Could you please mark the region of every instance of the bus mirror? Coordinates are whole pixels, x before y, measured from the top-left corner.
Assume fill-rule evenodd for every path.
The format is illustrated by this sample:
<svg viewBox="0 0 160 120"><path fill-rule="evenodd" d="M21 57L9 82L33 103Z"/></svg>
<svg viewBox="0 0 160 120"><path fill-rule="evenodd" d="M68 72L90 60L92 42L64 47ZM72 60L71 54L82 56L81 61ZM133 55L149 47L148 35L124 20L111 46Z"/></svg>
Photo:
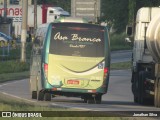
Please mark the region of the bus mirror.
<svg viewBox="0 0 160 120"><path fill-rule="evenodd" d="M129 36L131 36L133 32L133 30L132 26L127 26L126 29L126 34Z"/></svg>

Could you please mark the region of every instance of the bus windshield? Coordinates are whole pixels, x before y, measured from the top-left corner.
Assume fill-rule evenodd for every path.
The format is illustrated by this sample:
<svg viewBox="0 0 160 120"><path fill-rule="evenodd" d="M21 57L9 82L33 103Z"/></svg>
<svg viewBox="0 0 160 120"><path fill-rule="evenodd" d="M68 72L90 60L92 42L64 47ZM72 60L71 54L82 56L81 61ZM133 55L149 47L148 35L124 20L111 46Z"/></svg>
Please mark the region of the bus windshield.
<svg viewBox="0 0 160 120"><path fill-rule="evenodd" d="M57 26L53 24L52 29L51 39L50 44L50 54L62 55L67 56L88 57L104 57L104 29L100 28L96 28L99 26L94 25L80 26L76 26L76 23L74 26L64 25L66 26L60 25L62 26ZM92 26L92 28L89 27Z"/></svg>

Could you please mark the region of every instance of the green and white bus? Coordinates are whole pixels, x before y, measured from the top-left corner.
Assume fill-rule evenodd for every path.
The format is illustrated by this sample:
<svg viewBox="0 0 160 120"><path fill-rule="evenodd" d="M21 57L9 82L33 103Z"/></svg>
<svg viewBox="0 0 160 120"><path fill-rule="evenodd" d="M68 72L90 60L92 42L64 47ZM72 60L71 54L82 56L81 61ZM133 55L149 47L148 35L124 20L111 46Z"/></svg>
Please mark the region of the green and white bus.
<svg viewBox="0 0 160 120"><path fill-rule="evenodd" d="M65 22L63 23L56 23L44 24L40 26L37 30L36 36L33 47L30 71L30 88L32 95L32 99L50 101L52 97L59 96L59 95L71 97L80 97L87 103L101 103L102 95L106 93L108 88L109 79L110 63L110 42L107 27L91 24L85 23L81 23Z"/></svg>

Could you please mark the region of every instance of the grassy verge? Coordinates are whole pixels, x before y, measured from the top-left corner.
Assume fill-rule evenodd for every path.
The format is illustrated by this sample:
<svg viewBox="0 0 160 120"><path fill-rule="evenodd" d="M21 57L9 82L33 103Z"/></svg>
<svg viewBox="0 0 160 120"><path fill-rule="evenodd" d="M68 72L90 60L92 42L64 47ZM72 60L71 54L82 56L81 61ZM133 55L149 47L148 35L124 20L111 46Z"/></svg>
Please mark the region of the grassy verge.
<svg viewBox="0 0 160 120"><path fill-rule="evenodd" d="M1 69L0 70L0 82L4 82L13 80L17 80L22 79L29 78L29 66L30 66L28 62L27 63L23 63L19 61L15 60L10 60L12 61L6 61L0 62Z"/></svg>
<svg viewBox="0 0 160 120"><path fill-rule="evenodd" d="M12 119L19 120L17 119L24 120L29 120L27 119L34 120L46 120L46 119L47 118L47 120L75 120L75 119L78 120L142 120L138 118L120 117L81 117L81 112L73 109L67 108L60 108L52 106L53 107L43 106L41 105L46 102L35 102L37 103L36 105L32 105L29 103L19 102L10 98L6 96L6 97L0 94L0 111L15 112L17 111L19 113L28 113L30 110L33 113L39 112L43 114L43 112L45 112L56 115L57 113L59 117L55 117L34 118L5 118L5 120L8 119ZM71 116L68 117L62 117L61 118L62 114L66 116L69 114L63 112L67 112L68 111ZM75 113L78 114L79 117L72 117L72 116L76 116ZM88 111L86 111L86 115L88 115ZM109 113L113 113L111 112L106 113L109 115ZM102 111L102 115L104 114ZM71 115L70 113L71 111ZM2 117L1 119L3 119Z"/></svg>
<svg viewBox="0 0 160 120"><path fill-rule="evenodd" d="M126 69L130 69L131 67L131 62L121 62L119 63L112 63L111 66L111 70L115 70Z"/></svg>
<svg viewBox="0 0 160 120"><path fill-rule="evenodd" d="M128 50L133 48L126 43L125 42L125 37L126 37L125 33L118 34L112 33L110 36L110 41L111 49L112 51L121 50Z"/></svg>
<svg viewBox="0 0 160 120"><path fill-rule="evenodd" d="M61 108L55 107L51 106L53 107L49 107L39 106L42 104L36 105L31 105L26 103L14 101L14 100L7 99L4 97L0 97L0 111L11 111L16 112L16 111L20 113L27 111L26 112L26 113L30 111L35 111L36 114L36 111L42 111L42 113L46 111L47 111L53 114L56 112L58 115L59 116L63 115L67 116L67 113L62 112L65 111L71 111L74 116L74 111L77 111L72 109L66 108ZM112 120L124 120L124 119L120 118L106 117L108 118L100 117L71 117L73 116L69 117L48 117L47 120L63 120L61 119L69 120L76 120L74 119L81 120L107 120L105 119ZM18 119L24 120L28 119L35 120L35 119L42 120L46 120L46 118L20 118ZM19 118L11 118L16 120ZM126 118L125 120L128 120ZM80 115L80 112L79 113Z"/></svg>
<svg viewBox="0 0 160 120"><path fill-rule="evenodd" d="M23 71L25 72L11 73L6 73L0 74L0 82L4 82L14 80L18 80L22 79L29 78L29 71Z"/></svg>
<svg viewBox="0 0 160 120"><path fill-rule="evenodd" d="M0 62L1 69L0 70L0 74L7 73L15 73L24 71L28 71L29 69L29 63L28 62L24 63L21 62L16 60L12 60L10 61L6 61Z"/></svg>

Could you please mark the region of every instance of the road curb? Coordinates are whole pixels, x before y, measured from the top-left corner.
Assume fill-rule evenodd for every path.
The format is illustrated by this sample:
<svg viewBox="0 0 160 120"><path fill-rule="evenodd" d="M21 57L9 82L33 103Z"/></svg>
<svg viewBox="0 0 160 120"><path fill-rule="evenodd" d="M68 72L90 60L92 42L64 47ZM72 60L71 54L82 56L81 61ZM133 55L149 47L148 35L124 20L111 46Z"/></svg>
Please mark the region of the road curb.
<svg viewBox="0 0 160 120"><path fill-rule="evenodd" d="M45 107L49 107L48 104L40 101L38 102L35 100L36 101L32 100L34 101L25 99L19 97L13 96L9 94L2 92L0 92L0 101L11 102L9 101L17 102L21 104L25 104L35 106L40 106L41 108L41 106Z"/></svg>

